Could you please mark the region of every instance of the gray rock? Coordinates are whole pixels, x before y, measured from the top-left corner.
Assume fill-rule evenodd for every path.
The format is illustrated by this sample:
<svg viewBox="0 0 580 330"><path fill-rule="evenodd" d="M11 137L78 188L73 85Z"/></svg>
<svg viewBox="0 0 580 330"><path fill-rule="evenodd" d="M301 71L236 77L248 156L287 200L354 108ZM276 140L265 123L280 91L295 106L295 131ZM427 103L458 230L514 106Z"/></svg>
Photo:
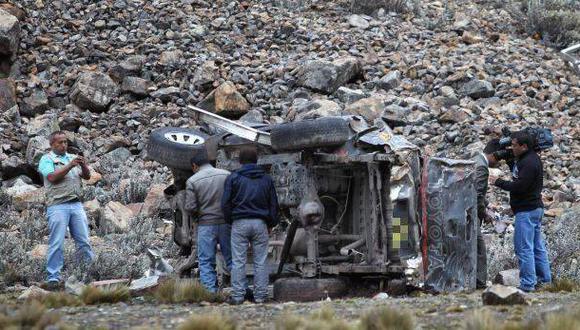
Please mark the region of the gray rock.
<svg viewBox="0 0 580 330"><path fill-rule="evenodd" d="M29 137L40 136L47 136L52 133L59 130L58 118L56 114L51 113L47 113L33 118L26 127L26 132Z"/></svg>
<svg viewBox="0 0 580 330"><path fill-rule="evenodd" d="M49 109L49 101L45 93L42 89L35 89L30 96L24 99L24 105L20 107L20 113L26 116L35 116L44 112Z"/></svg>
<svg viewBox="0 0 580 330"><path fill-rule="evenodd" d="M527 304L527 299L526 294L517 288L496 284L486 289L482 294L483 305L508 305Z"/></svg>
<svg viewBox="0 0 580 330"><path fill-rule="evenodd" d="M401 72L397 70L398 71L393 71L382 77L377 83L377 87L378 87L385 90L395 89L396 88L400 85L401 81Z"/></svg>
<svg viewBox="0 0 580 330"><path fill-rule="evenodd" d="M151 82L145 79L140 78L136 77L125 77L122 82L121 89L123 92L127 92L135 95L143 97L148 95L148 88L150 88L152 84Z"/></svg>
<svg viewBox="0 0 580 330"><path fill-rule="evenodd" d="M150 94L152 97L157 98L164 102L168 102L171 101L172 97L177 97L179 96L181 91L180 88L176 87L168 87L166 88L162 88L155 91Z"/></svg>
<svg viewBox="0 0 580 330"><path fill-rule="evenodd" d="M381 118L386 122L392 127L399 126L403 126L407 124L409 120L408 115L410 114L410 110L395 104L390 104L392 105L387 106L381 115Z"/></svg>
<svg viewBox="0 0 580 330"><path fill-rule="evenodd" d="M509 269L511 270L507 270L501 271L499 272L494 279L494 284L499 284L507 286L512 286L516 287L520 285L519 270L517 269Z"/></svg>
<svg viewBox="0 0 580 330"><path fill-rule="evenodd" d="M163 66L170 67L174 67L179 66L183 59L183 52L179 50L173 50L171 51L166 51L162 53L161 54L159 60L159 64Z"/></svg>
<svg viewBox="0 0 580 330"><path fill-rule="evenodd" d="M33 183L32 179L27 176L23 175L20 175L16 177L2 182L2 187L5 188L9 188L14 186L15 185L23 183L30 185L34 184Z"/></svg>
<svg viewBox="0 0 580 330"><path fill-rule="evenodd" d="M196 70L192 81L193 85L202 90L206 90L212 86L212 84L220 78L219 69L216 65L214 61L206 61L199 67Z"/></svg>
<svg viewBox="0 0 580 330"><path fill-rule="evenodd" d="M112 79L118 82L122 82L124 77L131 76L138 76L141 72L143 64L145 57L140 55L135 55L137 56L132 56L123 61L116 65L111 68L108 73Z"/></svg>
<svg viewBox="0 0 580 330"><path fill-rule="evenodd" d="M99 227L103 228L105 232L109 232L122 233L128 229L130 220L134 217L134 215L130 208L120 203L115 201L111 201L105 205L103 210L102 215L99 219Z"/></svg>
<svg viewBox="0 0 580 330"><path fill-rule="evenodd" d="M12 57L16 55L18 51L20 38L20 24L17 18L3 9L0 9L0 54L5 56Z"/></svg>
<svg viewBox="0 0 580 330"><path fill-rule="evenodd" d="M95 112L102 112L106 111L113 100L120 93L117 84L106 74L95 72L85 72L80 75L72 89L70 94L70 98L76 106L82 109L86 109Z"/></svg>
<svg viewBox="0 0 580 330"><path fill-rule="evenodd" d="M262 113L260 111L256 110L251 110L249 111L239 119L241 122L250 123L263 123L264 121L264 117Z"/></svg>
<svg viewBox="0 0 580 330"><path fill-rule="evenodd" d="M363 29L367 29L370 25L370 24L366 19L359 15L354 14L349 16L348 21L350 25L350 26Z"/></svg>
<svg viewBox="0 0 580 330"><path fill-rule="evenodd" d="M341 106L335 102L328 100L314 100L306 103L299 104L299 106L295 109L297 114L295 116L294 121L299 121L309 119L314 119L323 117L336 116L340 116L342 111Z"/></svg>
<svg viewBox="0 0 580 330"><path fill-rule="evenodd" d="M463 85L462 90L462 94L470 97L474 99L493 97L495 94L495 90L490 82L482 80L472 80Z"/></svg>
<svg viewBox="0 0 580 330"><path fill-rule="evenodd" d="M205 26L202 25L192 24L190 27L189 31L188 31L190 35L197 39L200 39L207 35L208 32Z"/></svg>
<svg viewBox="0 0 580 330"><path fill-rule="evenodd" d="M351 0L351 8L353 13L362 14L366 14L370 15L375 11L380 9L386 7L386 3L385 0Z"/></svg>
<svg viewBox="0 0 580 330"><path fill-rule="evenodd" d="M110 173L114 171L118 171L121 166L131 157L131 153L128 149L124 148L117 148L112 151L106 154L99 159L101 173Z"/></svg>
<svg viewBox="0 0 580 330"><path fill-rule="evenodd" d="M26 151L26 160L28 164L35 168L37 167L41 157L50 150L50 146L49 141L45 136L36 136L29 139Z"/></svg>
<svg viewBox="0 0 580 330"><path fill-rule="evenodd" d="M335 93L333 94L342 102L348 104L355 102L366 97L368 97L368 94L361 90L358 90L350 89L346 87L339 87Z"/></svg>
<svg viewBox="0 0 580 330"><path fill-rule="evenodd" d="M297 71L297 81L298 85L320 92L328 94L332 94L341 86L355 79L361 75L362 69L359 60L353 57L343 57L332 62L317 60L308 62L302 66Z"/></svg>
<svg viewBox="0 0 580 330"><path fill-rule="evenodd" d="M16 100L16 91L14 82L10 79L0 79L0 113L3 113L16 106L17 105Z"/></svg>

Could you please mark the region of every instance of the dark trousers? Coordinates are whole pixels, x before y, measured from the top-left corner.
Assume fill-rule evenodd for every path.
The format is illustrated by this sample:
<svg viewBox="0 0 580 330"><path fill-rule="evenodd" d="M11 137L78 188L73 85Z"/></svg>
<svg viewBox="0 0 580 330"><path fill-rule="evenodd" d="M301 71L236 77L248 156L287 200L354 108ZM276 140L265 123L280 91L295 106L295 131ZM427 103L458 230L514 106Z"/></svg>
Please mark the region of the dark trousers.
<svg viewBox="0 0 580 330"><path fill-rule="evenodd" d="M476 273L477 271L476 278L476 284L478 288L483 288L486 286L487 278L487 263L486 248L480 225L478 228L477 237L477 260Z"/></svg>

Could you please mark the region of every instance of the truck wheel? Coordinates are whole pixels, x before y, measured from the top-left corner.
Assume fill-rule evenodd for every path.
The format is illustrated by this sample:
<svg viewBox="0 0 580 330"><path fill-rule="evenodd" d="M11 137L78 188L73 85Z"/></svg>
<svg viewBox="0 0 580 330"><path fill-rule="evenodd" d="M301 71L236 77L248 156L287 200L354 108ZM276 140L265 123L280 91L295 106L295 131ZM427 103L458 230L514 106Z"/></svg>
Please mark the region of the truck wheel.
<svg viewBox="0 0 580 330"><path fill-rule="evenodd" d="M170 168L187 171L191 171L190 159L197 153L206 150L205 143L207 135L197 130L184 128L167 127L152 131L149 138L147 149L148 156L152 159Z"/></svg>
<svg viewBox="0 0 580 330"><path fill-rule="evenodd" d="M298 122L286 123L274 126L271 130L271 139L273 149L278 151L289 150L297 150L305 148L311 148L335 146L343 145L350 137L350 129L347 121L339 117L328 117L326 118L320 118L312 120L307 120Z"/></svg>
<svg viewBox="0 0 580 330"><path fill-rule="evenodd" d="M347 286L345 281L339 278L325 278L321 279L317 278L308 279L304 278L283 278L275 281L273 286L274 300L279 301L295 301L299 302L316 301L328 298L338 298L344 296L347 292Z"/></svg>

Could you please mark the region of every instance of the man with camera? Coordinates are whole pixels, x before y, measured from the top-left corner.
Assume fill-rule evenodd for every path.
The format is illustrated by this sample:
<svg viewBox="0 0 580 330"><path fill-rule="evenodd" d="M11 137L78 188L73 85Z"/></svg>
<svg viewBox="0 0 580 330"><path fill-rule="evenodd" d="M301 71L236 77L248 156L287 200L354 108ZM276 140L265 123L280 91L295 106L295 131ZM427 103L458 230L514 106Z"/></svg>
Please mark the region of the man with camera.
<svg viewBox="0 0 580 330"><path fill-rule="evenodd" d="M490 182L500 188L510 192L510 205L515 217L514 246L520 269L520 289L527 292L534 291L536 287L551 282L550 267L547 252L541 231L541 221L543 214L543 205L541 197L541 193L543 186L543 168L541 160L535 150L537 144L532 136L525 131L520 131L511 135L511 146L515 162L510 164L513 181L507 181L490 176ZM497 158L505 158L501 156Z"/></svg>

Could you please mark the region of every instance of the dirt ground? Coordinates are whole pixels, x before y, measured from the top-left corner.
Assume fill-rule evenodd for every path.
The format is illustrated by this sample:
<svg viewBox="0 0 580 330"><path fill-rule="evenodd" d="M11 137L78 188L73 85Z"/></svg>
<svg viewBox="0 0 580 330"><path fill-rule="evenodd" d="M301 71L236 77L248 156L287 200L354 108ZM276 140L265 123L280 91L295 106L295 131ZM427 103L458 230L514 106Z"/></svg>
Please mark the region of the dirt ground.
<svg viewBox="0 0 580 330"><path fill-rule="evenodd" d="M461 328L467 318L476 311L487 310L499 321L525 321L541 318L551 313L580 309L580 292L570 293L552 293L544 292L529 294L531 305L521 306L482 306L480 290L470 294L430 295L423 295L419 297L389 298L382 300L363 298L306 303L274 303L258 305L248 303L238 306L230 306L226 304L207 304L163 305L153 304L137 299L128 304L122 303L111 305L72 307L58 309L65 324L83 329L92 328L124 329L136 327L140 328L171 329L175 328L193 314L213 314L231 318L241 329L274 329L277 319L288 314L306 316L326 306L334 310L336 317L354 322L366 311L379 306L387 306L408 311L415 316L418 329L451 329Z"/></svg>

